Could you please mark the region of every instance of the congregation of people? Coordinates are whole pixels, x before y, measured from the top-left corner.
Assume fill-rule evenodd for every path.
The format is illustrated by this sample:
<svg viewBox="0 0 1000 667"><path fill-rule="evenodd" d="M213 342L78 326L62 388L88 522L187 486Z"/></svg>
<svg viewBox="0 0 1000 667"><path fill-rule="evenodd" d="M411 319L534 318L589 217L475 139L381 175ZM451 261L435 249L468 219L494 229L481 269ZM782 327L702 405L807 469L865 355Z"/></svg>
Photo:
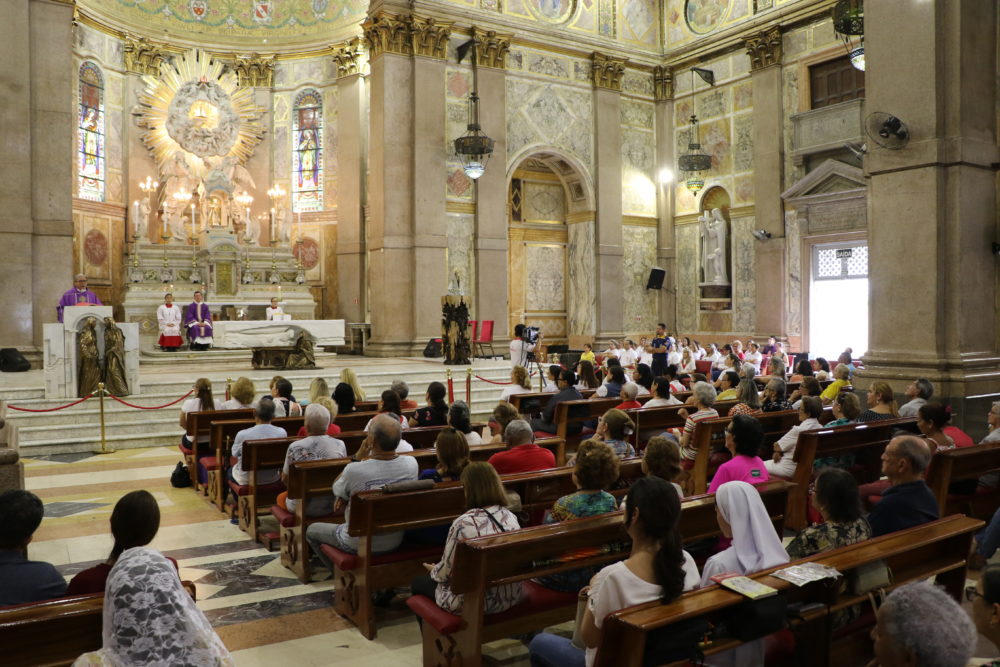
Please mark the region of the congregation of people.
<svg viewBox="0 0 1000 667"><path fill-rule="evenodd" d="M485 427L475 427L468 403L451 401L444 383L432 382L414 399L406 382L398 379L379 394L361 446L333 484L328 497L310 498L306 516L341 515L337 523L317 520L304 531L313 558L332 573L335 567L326 549L357 554L360 539L347 531L355 494L417 480L463 485L466 510L448 525L373 535L371 553L386 555L411 540L442 547L441 557L410 583L409 594L426 596L447 612L460 613L464 596L452 590L457 546L468 539L517 531L524 527L620 512L630 544L619 562L537 577L536 583L556 591L579 593L586 602L574 638L546 631L527 638L533 666L593 665L607 615L651 600L669 605L688 591L714 585L720 575L747 575L939 519L938 503L925 479L935 453L975 444L972 438L950 423L949 408L935 400L932 382L916 378L906 389L907 402L899 407L888 383L869 382L862 396L855 374L860 365L848 348L833 365L821 358L795 362L780 340L699 344L689 338L673 338L661 323L653 336L613 341L600 353L589 345L573 367L555 364L534 375L525 359L540 348L516 337L509 383L501 391ZM103 592L121 612L105 618L103 650L82 656L76 664L232 664L232 659L177 575L177 563L149 548L159 526L159 508L151 493L135 490L120 499L109 521L115 545L106 561L76 575L68 585L50 564L26 560L25 549L42 519L42 502L28 491L0 494L0 605L22 604L73 594ZM295 399L292 381L276 375L262 397L249 377L235 380L225 401L216 401L210 380L199 378L179 414L181 428L193 412L251 408L255 422L233 438L227 478L236 485L248 485L244 443L287 435L273 420L301 414L304 422L280 469L256 471L256 485L288 484L290 467L303 462L349 458L337 416L359 412L357 405L369 400L354 371L344 369L333 389L321 378L313 379L303 400ZM978 585L966 592L974 607L971 619L948 594L925 581L898 586L879 609L873 634L877 665L970 665L977 631L1000 647L1000 565L985 567ZM920 433L900 432L890 439L881 455L881 480L859 485L850 455L815 460L810 481L809 503L815 522L794 534L779 534L756 487L769 481L794 479L801 432L875 422L912 416ZM714 495L720 538L689 546L678 526L698 452L698 424L729 416L722 443L712 454L714 469L706 491ZM538 516L525 511L505 488L501 476L550 470L558 465L552 450L537 443L559 432L580 437L568 460L575 489ZM435 467L421 470L406 438L407 430L437 426ZM483 613L496 615L522 602L522 582L493 586L486 592ZM633 411L678 405L683 427L640 429ZM713 657L708 664L764 664L764 641L755 640ZM981 568L1000 548L1000 512L976 538L975 555ZM211 318L204 319L196 292L193 319L182 320L192 345L210 344ZM777 439L768 440L760 419L770 412L795 412L798 422ZM180 340L180 316L168 293L161 320L165 350ZM640 456L643 476L630 484L621 502L614 494L623 462ZM208 454L208 436L182 435L182 445L198 456ZM126 611L159 590L157 617ZM586 397L619 401L595 419L588 419ZM987 442L1000 440L1000 404L989 410ZM510 401L520 394L531 395L537 417L516 410ZM505 447L484 461L473 461L475 447ZM558 405L571 401L568 424L559 424ZM277 506L294 513L297 500L278 495ZM401 591L391 589L374 592L382 605ZM171 641L178 627L201 641ZM853 607L837 619L843 625L858 618ZM979 483L998 488L1000 478L985 477ZM152 642L136 642L135 636L156 637Z"/></svg>

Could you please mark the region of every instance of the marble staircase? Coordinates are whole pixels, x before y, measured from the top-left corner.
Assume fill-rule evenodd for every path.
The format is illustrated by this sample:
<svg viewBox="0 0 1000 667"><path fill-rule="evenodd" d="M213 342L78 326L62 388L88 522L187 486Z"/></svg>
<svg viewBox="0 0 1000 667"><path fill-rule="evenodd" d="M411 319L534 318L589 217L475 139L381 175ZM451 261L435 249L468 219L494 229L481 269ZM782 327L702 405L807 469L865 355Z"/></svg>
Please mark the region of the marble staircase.
<svg viewBox="0 0 1000 667"><path fill-rule="evenodd" d="M446 367L423 360L379 360L319 353L316 360L321 369L289 372L253 371L228 359L203 357L193 361L180 354L169 364L142 363L142 394L124 398L135 405L153 406L167 404L188 392L196 377L207 377L212 381L217 401L224 397L226 379L245 375L254 381L259 394L265 391L272 375L280 374L292 380L297 397L305 397L313 377L324 377L332 389L341 369L346 366L354 368L369 398L374 399L398 377L409 383L412 398L422 403L426 385L435 380L445 382ZM100 405L96 397L81 404L59 411L44 413L26 413L8 409L7 419L19 428L19 445L22 457L90 451L100 446ZM105 401L105 440L108 446L116 449L175 445L180 437L179 405L159 410L141 410L125 406L108 397ZM40 377L36 387L29 382L17 387L0 385L0 399L14 405L35 409L56 407L71 402L67 399L45 399ZM472 419L482 421L492 411L503 387L472 379ZM478 360L473 365L475 374L497 381L509 381L509 362ZM464 400L466 367L452 367L456 399Z"/></svg>

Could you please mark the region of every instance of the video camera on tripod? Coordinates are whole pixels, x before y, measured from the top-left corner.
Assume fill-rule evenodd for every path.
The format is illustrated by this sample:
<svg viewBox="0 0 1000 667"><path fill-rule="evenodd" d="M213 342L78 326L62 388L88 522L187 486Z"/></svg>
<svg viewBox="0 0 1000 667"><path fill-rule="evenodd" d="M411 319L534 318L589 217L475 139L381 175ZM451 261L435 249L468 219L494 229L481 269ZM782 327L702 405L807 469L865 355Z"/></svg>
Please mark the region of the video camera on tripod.
<svg viewBox="0 0 1000 667"><path fill-rule="evenodd" d="M527 344L537 344L541 333L540 328L536 326L531 326L529 327L525 327L524 333L521 337Z"/></svg>

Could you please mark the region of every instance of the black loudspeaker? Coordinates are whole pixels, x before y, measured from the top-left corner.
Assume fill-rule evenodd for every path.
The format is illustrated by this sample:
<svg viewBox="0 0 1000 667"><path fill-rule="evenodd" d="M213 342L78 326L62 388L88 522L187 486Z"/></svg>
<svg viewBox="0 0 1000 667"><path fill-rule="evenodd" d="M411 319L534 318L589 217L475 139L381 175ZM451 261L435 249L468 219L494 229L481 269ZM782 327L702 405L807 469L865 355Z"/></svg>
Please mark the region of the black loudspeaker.
<svg viewBox="0 0 1000 667"><path fill-rule="evenodd" d="M656 267L652 267L650 272L646 287L647 290L652 289L662 289L665 276L665 270Z"/></svg>
<svg viewBox="0 0 1000 667"><path fill-rule="evenodd" d="M30 364L16 348L4 348L0 350L0 371L5 372L24 372L30 370Z"/></svg>

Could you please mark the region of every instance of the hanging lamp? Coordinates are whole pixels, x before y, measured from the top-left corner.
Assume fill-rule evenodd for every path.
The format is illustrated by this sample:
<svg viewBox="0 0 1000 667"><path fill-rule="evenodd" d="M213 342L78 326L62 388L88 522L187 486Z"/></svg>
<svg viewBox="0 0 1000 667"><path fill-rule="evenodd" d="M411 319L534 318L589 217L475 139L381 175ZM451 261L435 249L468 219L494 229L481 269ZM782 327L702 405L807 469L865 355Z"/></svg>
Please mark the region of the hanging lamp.
<svg viewBox="0 0 1000 667"><path fill-rule="evenodd" d="M712 156L702 151L698 120L696 115L694 89L694 74L698 73L700 77L710 85L714 85L714 71L692 66L692 114L690 118L688 153L681 155L678 160L678 167L680 171L688 175L685 185L694 196L703 188L705 183L702 172L710 170L712 165Z"/></svg>

